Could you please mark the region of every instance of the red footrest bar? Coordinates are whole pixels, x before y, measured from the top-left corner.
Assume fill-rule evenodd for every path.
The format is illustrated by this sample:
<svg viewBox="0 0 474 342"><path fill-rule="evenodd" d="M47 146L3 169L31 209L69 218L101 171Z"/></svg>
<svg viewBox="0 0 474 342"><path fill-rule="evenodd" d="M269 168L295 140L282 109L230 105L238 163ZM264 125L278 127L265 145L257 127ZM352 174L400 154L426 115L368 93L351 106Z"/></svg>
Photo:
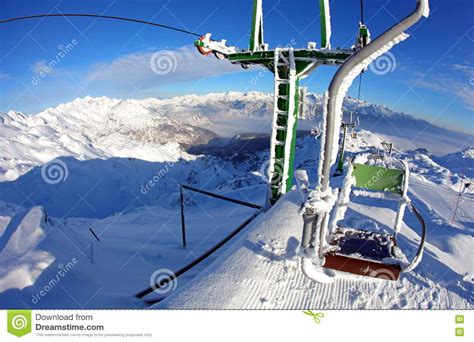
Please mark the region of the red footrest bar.
<svg viewBox="0 0 474 342"><path fill-rule="evenodd" d="M375 262L368 260L354 258L333 253L329 253L325 255L325 263L323 267L359 275L366 276L388 280L398 280L401 270L399 266L397 265L386 264Z"/></svg>

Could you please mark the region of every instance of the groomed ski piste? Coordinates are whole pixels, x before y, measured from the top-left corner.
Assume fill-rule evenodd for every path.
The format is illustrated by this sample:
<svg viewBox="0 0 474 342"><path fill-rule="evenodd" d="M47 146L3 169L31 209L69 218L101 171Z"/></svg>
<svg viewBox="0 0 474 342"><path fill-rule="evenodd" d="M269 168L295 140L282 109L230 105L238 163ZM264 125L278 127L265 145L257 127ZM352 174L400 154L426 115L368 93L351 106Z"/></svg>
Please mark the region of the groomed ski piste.
<svg viewBox="0 0 474 342"><path fill-rule="evenodd" d="M298 249L302 223L301 214L302 197L298 190L290 192L269 211L258 218L248 229L246 234L237 241L219 258L186 286L180 289L153 308L184 309L220 308L235 309L302 309L306 308L349 309L472 309L474 282L474 265L472 255L474 245L472 208L474 197L468 193L459 206L460 221L451 226L453 200L457 195L453 189L454 185L440 186L447 179L439 176L442 172L437 164L434 173L429 173L428 169L423 169L424 175L413 175L410 179L410 194L415 204L420 207L428 222L429 234L423 260L414 271L403 275L395 282L379 279L371 279L339 272L329 272L337 278L333 284L320 284L305 277L301 270ZM396 208L390 209L380 207L380 199L373 199L367 203L350 203L351 227L362 227L375 218L374 229L389 232L394 222ZM409 215L408 225L403 224L399 238L400 248L408 255L415 254L415 247L420 238L415 218ZM417 161L426 162L426 156L415 153L410 165L419 168Z"/></svg>
<svg viewBox="0 0 474 342"><path fill-rule="evenodd" d="M238 241L223 255L187 286L154 307L174 309L200 309L204 308L221 309L302 309L306 308L345 309L471 309L473 284L472 267L472 258L465 255L463 251L472 251L473 243L472 235L466 235L459 233L449 237L439 227L439 232L430 232L432 243L428 243L424 260L414 272L403 276L398 282L370 279L339 273L334 284L319 284L308 279L301 273L297 252L298 240L301 234L300 197L296 192L292 192L251 226L248 233ZM362 206L358 206L353 210L366 216L371 210L371 215L382 217L390 213L375 210ZM402 236L408 240L419 241L416 233L405 225ZM437 203L439 199L417 197L418 202L424 200L426 205L431 202ZM389 225L388 220L381 219L377 222L382 225Z"/></svg>

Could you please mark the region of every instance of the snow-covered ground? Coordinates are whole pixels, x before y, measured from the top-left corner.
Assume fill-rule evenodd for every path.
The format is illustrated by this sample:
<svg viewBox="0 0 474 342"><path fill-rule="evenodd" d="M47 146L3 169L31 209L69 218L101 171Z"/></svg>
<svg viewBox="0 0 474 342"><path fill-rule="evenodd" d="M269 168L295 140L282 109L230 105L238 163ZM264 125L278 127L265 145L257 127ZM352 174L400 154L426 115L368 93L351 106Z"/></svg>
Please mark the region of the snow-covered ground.
<svg viewBox="0 0 474 342"><path fill-rule="evenodd" d="M103 219L69 218L60 219L47 216L43 207L37 206L20 211L11 217L3 216L1 221L3 233L0 240L0 301L2 307L61 308L126 308L143 307L144 303L133 296L150 284L154 271L176 270L190 262L214 245L256 210L224 202L212 202L200 195L188 194L196 204L187 206L187 248L182 247L180 216L179 211L156 206L130 209ZM255 189L244 189L229 195L244 198L248 192ZM100 242L94 238L89 227L99 236ZM189 277L201 270L204 265L187 275Z"/></svg>
<svg viewBox="0 0 474 342"><path fill-rule="evenodd" d="M133 295L148 286L158 272L175 271L202 254L255 212L256 210L187 192L186 218L188 247L182 248L179 206L179 184L183 183L259 204L263 203L265 189L263 173L269 153L258 144L252 149L245 148L255 140L248 135L227 139L238 133L269 133L271 95L259 93L227 93L169 99L123 100L85 97L29 117L14 111L0 115L0 306L42 308L143 308L148 304ZM154 293L144 300L166 299L155 305L160 308L469 308L473 301L474 197L472 186L459 197L459 190L474 177L473 149L468 146L471 137L434 126L406 115L392 112L385 107L362 102L358 138L347 140L350 153L373 153L385 139L395 142L395 156L408 160L411 172L410 195L428 223L428 236L426 252L420 266L394 283L344 275L331 285L313 284L300 271L296 254L302 228L302 218L298 212L302 199L297 190L290 193L206 261L180 278L168 294ZM371 223L376 228L389 231L393 223L395 207L382 207L377 201L362 202L355 198L347 212L352 225ZM298 140L295 168L307 170L313 185L316 177L319 140L303 134ZM420 234L415 218L408 213L400 237L400 248L409 256L414 253ZM318 125L321 96L310 95L308 115L299 127L304 130ZM214 147L215 155L193 155L185 151L197 145ZM347 110L356 107L355 100L347 98L344 105ZM392 126L403 127L403 134L394 130ZM98 235L100 241L95 240L90 228ZM411 140L405 142L404 134L411 135Z"/></svg>
<svg viewBox="0 0 474 342"><path fill-rule="evenodd" d="M336 309L398 309L402 308L423 309L462 309L471 308L470 297L474 288L472 259L463 257L463 251L474 248L474 238L468 234L447 234L453 238L442 247L437 245L441 234L434 233L429 239L426 254L422 263L416 270L401 277L397 282L361 278L356 276L339 275L333 284L318 284L306 278L301 271L299 258L296 253L302 229L301 216L299 212L301 200L297 192L292 192L250 227L247 234L231 246L228 251L189 284L181 288L154 308L185 309L221 308L234 309L298 309L313 308ZM371 208L355 207L354 210L366 215L371 211L371 216L380 217L379 224L388 224L385 214L393 214L380 209L375 211ZM411 246L419 237L411 229L405 226L402 233L402 241Z"/></svg>
<svg viewBox="0 0 474 342"><path fill-rule="evenodd" d="M303 199L297 191L291 192L266 214L262 215L248 229L248 233L230 247L228 251L191 282L154 307L175 309L180 308L196 309L211 308L303 309L308 307L331 309L398 309L402 308L421 309L470 309L474 302L474 218L472 212L474 197L471 193L464 194L458 208L457 215L453 222L454 207L459 194L454 190L457 178L448 170L431 161L427 164L429 157L421 152L398 153L402 156L407 157L412 169L416 169L420 174L413 174L410 179L410 196L428 223L428 237L423 261L415 270L402 276L397 282L371 279L336 272L336 281L330 285L312 282L303 275L297 251L302 229L301 207ZM357 199L353 199L347 214L349 226L391 232L395 220L396 206L384 207L377 198L363 204ZM399 246L408 257L412 257L420 240L420 228L414 216L408 213L398 239ZM382 140L367 132L360 132L357 145L352 140L353 150L360 152ZM472 159L465 161L472 166ZM463 151L461 155L470 154Z"/></svg>

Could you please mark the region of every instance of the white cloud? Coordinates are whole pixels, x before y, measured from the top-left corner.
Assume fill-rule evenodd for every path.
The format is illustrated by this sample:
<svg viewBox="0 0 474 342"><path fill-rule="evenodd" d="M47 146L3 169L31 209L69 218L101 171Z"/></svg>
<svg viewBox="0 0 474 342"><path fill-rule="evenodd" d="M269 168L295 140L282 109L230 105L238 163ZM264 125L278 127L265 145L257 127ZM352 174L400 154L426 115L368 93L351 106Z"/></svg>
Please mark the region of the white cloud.
<svg viewBox="0 0 474 342"><path fill-rule="evenodd" d="M62 76L63 74L63 69L59 68L59 62L54 60L49 61L49 62L45 60L35 61L30 67L35 76L42 75L42 78L43 77L47 75L52 76Z"/></svg>
<svg viewBox="0 0 474 342"><path fill-rule="evenodd" d="M4 73L0 72L0 80L4 80L12 78L10 76L10 74L6 73Z"/></svg>
<svg viewBox="0 0 474 342"><path fill-rule="evenodd" d="M469 109L474 110L474 68L468 65L454 64L442 64L431 74L424 76L423 80L417 82L417 85L440 93L449 93L458 97Z"/></svg>
<svg viewBox="0 0 474 342"><path fill-rule="evenodd" d="M45 68L47 67L46 60L35 61L31 66L31 69L34 74L38 74L42 72L44 72Z"/></svg>
<svg viewBox="0 0 474 342"><path fill-rule="evenodd" d="M155 52L145 51L121 56L108 63L96 64L86 75L86 81L103 81L139 84L142 86L148 84L161 85L194 80L230 73L240 72L244 70L238 65L232 65L229 61L216 59L213 55L205 56L200 55L194 47L185 46L174 50L162 50Z"/></svg>

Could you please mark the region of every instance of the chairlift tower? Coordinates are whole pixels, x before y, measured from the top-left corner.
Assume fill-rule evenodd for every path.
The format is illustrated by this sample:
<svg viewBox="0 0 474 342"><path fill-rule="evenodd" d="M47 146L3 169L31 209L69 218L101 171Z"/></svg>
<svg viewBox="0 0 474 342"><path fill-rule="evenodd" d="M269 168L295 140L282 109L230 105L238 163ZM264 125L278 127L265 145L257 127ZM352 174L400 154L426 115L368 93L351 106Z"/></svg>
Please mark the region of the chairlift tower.
<svg viewBox="0 0 474 342"><path fill-rule="evenodd" d="M350 122L342 122L341 126L343 130L342 142L340 145L339 153L338 157L338 161L336 169L334 173L334 176L339 176L343 174L344 169L345 145L346 147L347 133L349 128L353 129L357 126L352 121ZM352 113L351 116L352 118Z"/></svg>
<svg viewBox="0 0 474 342"><path fill-rule="evenodd" d="M349 111L350 117L349 122L343 122L342 121L341 126L343 130L342 142L340 145L340 147L338 155L338 161L336 169L334 173L334 176L339 176L343 174L344 168L343 170L344 164L345 148L347 137L348 129L352 130L350 135L353 139L354 137L354 129L359 126L357 122L353 121L353 117L354 111Z"/></svg>
<svg viewBox="0 0 474 342"><path fill-rule="evenodd" d="M207 55L212 53L219 59L227 58L232 64L240 64L244 69L254 65L260 65L271 71L274 75L274 100L269 167L268 174L267 208L274 204L280 197L292 188L297 126L297 120L304 107L304 88L300 88L300 81L306 77L318 67L322 65L340 66L357 50L357 44L352 50L346 49L332 49L330 44L331 30L329 0L319 0L321 24L321 47L317 49L316 42L308 42L307 48L279 47L271 50L264 40L262 0L254 0L253 13L249 47L245 50L227 46L225 40L219 41L211 41L211 35L207 34L196 41L195 45L201 54ZM358 41L367 43L370 39L368 31L365 27L359 31L359 37Z"/></svg>

